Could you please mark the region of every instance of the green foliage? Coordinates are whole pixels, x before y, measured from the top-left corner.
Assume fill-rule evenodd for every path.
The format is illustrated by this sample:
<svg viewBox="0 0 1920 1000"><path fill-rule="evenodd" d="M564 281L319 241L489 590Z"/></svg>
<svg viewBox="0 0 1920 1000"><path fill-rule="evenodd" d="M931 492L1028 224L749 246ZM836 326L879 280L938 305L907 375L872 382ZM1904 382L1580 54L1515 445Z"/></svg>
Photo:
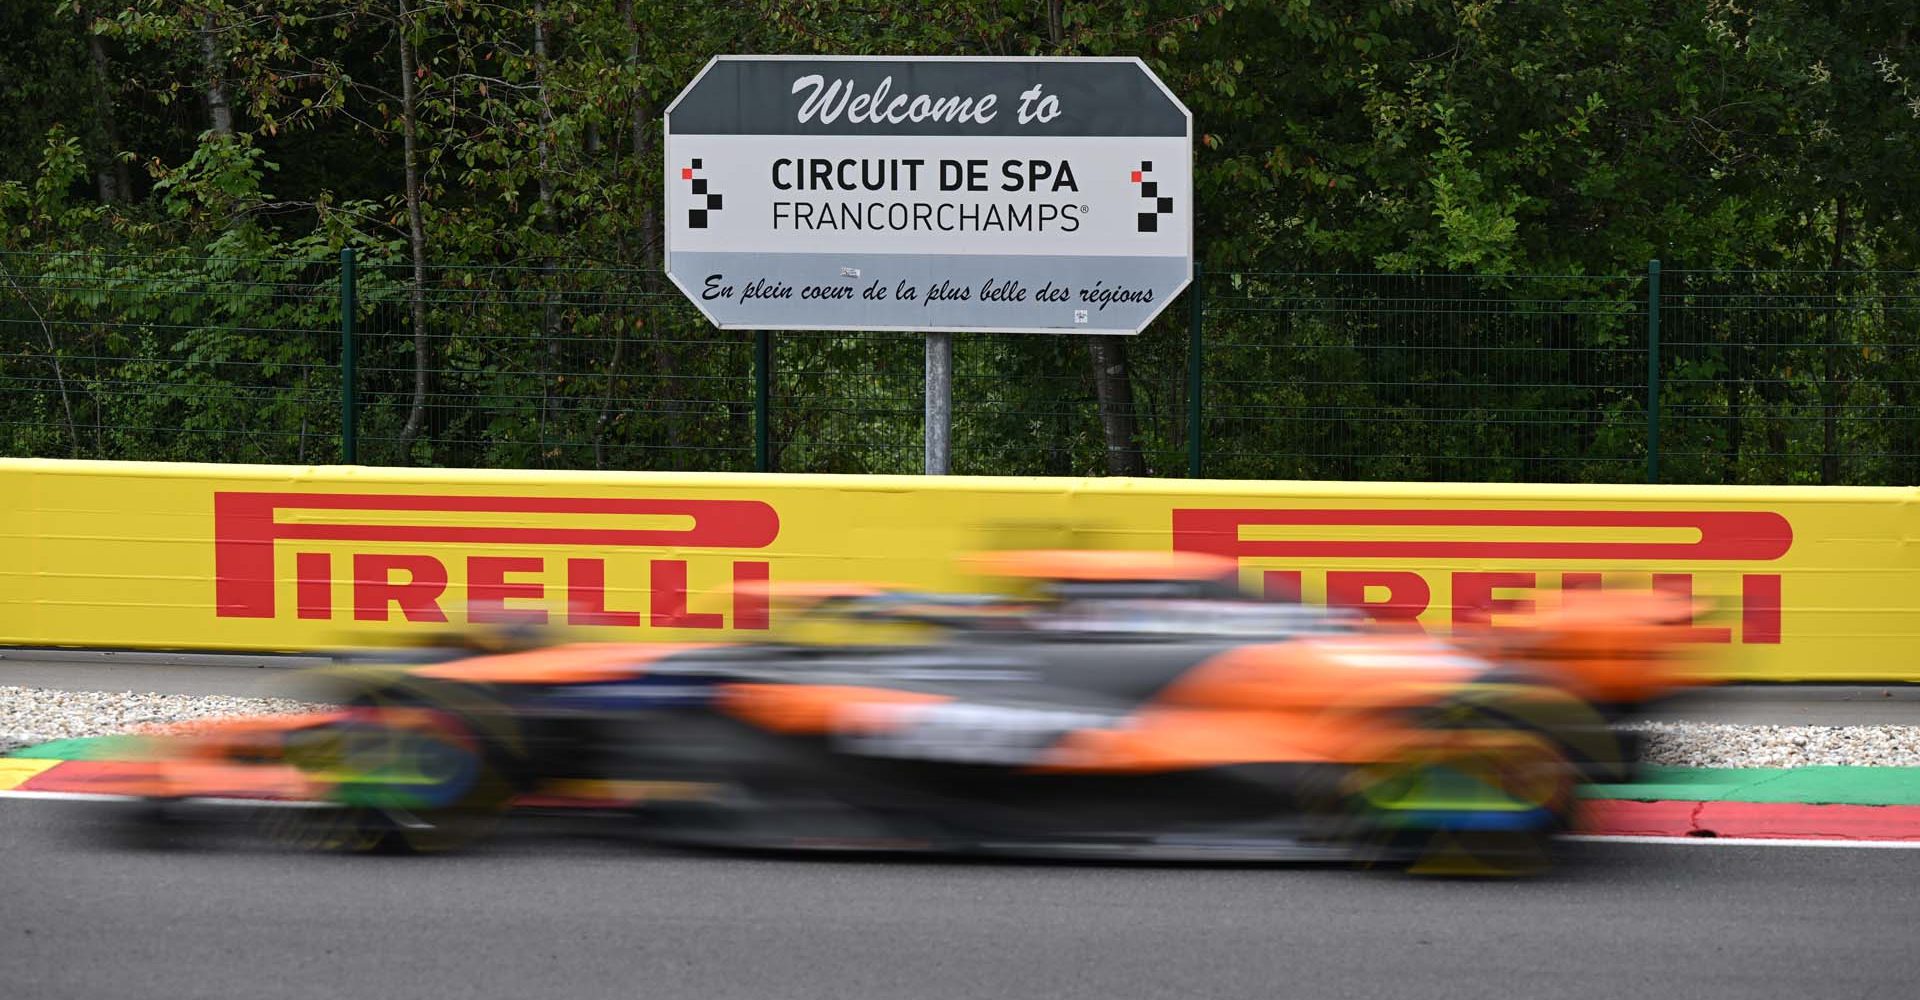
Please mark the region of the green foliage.
<svg viewBox="0 0 1920 1000"><path fill-rule="evenodd" d="M1214 280L1207 338L1209 472L1250 476L1632 479L1644 458L1644 265L1659 257L1673 277L1666 393L1672 475L1708 481L1915 481L1912 278L1920 252L1913 164L1920 159L1920 75L1909 0L1496 3L1492 0L960 0L939 4L758 0L697 4L604 0L18 0L0 14L0 254L0 452L322 462L336 445L338 251L359 252L365 451L372 462L745 469L752 461L750 342L705 328L659 277L659 111L712 54L724 52L1138 55L1195 111L1197 247ZM786 470L910 471L918 467L919 343L901 338L786 334L777 338L775 456ZM1073 339L962 338L956 349L956 461L960 471L1099 473L1105 449L1083 346ZM1177 472L1185 449L1185 308L1128 343L1140 447L1155 472ZM428 353L426 432L409 437L416 349ZM419 209L424 283L414 280L409 204ZM1441 272L1450 278L1325 277L1324 272ZM419 187L408 189L403 135L417 136ZM404 96L402 46L415 66Z"/></svg>

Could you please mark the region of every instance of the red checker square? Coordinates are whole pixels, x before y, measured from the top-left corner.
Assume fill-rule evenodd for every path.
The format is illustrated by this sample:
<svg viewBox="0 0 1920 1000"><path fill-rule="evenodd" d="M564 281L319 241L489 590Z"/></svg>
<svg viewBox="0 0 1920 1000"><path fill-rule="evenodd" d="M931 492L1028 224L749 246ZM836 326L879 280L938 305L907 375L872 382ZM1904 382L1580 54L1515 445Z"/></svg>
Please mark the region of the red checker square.
<svg viewBox="0 0 1920 1000"><path fill-rule="evenodd" d="M693 172L691 168L682 168L681 175L683 180L692 180Z"/></svg>
<svg viewBox="0 0 1920 1000"><path fill-rule="evenodd" d="M1138 183L1142 181L1142 171L1136 170L1131 172L1130 180L1134 183Z"/></svg>

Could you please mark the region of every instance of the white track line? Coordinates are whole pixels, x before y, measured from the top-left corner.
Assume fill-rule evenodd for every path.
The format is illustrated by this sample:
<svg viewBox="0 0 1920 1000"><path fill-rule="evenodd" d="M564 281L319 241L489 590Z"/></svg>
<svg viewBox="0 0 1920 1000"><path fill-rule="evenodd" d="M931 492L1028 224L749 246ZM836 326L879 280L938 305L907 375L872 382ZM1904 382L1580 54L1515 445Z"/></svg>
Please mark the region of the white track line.
<svg viewBox="0 0 1920 1000"><path fill-rule="evenodd" d="M1620 843L1666 845L1713 846L1810 847L1884 849L1920 849L1920 840L1874 840L1773 838L1710 837L1622 835L1561 835L1560 840L1590 843Z"/></svg>
<svg viewBox="0 0 1920 1000"><path fill-rule="evenodd" d="M0 790L0 798L40 799L62 801L131 801L134 796L94 793L62 792L22 790Z"/></svg>

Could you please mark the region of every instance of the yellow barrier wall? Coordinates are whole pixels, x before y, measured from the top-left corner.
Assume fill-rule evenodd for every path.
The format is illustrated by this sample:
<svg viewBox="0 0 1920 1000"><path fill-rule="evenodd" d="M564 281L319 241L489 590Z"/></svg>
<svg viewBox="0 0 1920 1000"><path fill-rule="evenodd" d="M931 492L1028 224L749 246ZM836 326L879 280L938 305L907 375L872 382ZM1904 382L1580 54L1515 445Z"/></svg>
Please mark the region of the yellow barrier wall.
<svg viewBox="0 0 1920 1000"><path fill-rule="evenodd" d="M1527 613L1535 589L1559 586L1664 587L1712 599L1721 612L1696 624L1696 639L1720 649L1737 675L1760 679L1920 680L1920 570L1913 489L1557 486L505 472L0 460L0 644L281 650L378 642L481 620L544 615L606 638L708 639L757 633L769 613L748 582L850 579L928 588L966 588L952 555L995 544L1218 551L1238 558L1247 582L1277 596L1348 605L1444 631L1456 620L1510 621Z"/></svg>

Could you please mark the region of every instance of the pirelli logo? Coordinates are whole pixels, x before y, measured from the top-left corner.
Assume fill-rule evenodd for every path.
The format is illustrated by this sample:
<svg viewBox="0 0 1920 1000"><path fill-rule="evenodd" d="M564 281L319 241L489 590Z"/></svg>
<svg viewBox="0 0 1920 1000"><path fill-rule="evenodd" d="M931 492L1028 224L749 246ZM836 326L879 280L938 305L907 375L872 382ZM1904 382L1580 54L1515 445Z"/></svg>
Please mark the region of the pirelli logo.
<svg viewBox="0 0 1920 1000"><path fill-rule="evenodd" d="M710 629L766 629L766 587L770 563L747 556L772 544L781 526L772 505L756 500L241 492L214 493L216 614L224 618L274 618L283 614L276 591L283 548L293 550L295 617L317 620L391 621L445 623L450 607L470 622L547 622L552 605L563 605L568 625ZM725 562L732 595L726 610L689 608L689 565L692 560ZM643 564L647 608L608 607L609 561L638 575ZM453 550L431 555L391 551L401 543L435 543ZM594 555L528 554L525 550L546 546L593 550ZM463 587L451 586L450 562L462 569ZM342 543L352 549L337 567L335 556ZM335 606L343 590L351 607Z"/></svg>
<svg viewBox="0 0 1920 1000"><path fill-rule="evenodd" d="M1692 596L1696 572L1731 571L1739 578L1739 643L1772 644L1781 642L1781 576L1776 572L1749 572L1786 555L1794 539L1788 519L1772 511L1676 510L1364 509L1203 508L1172 511L1173 548L1229 556L1260 571L1265 592L1275 599L1300 601L1309 582L1315 583L1329 605L1351 608L1378 620L1416 621L1434 608L1435 581L1445 585L1453 625L1481 625L1532 611L1528 591L1553 586L1570 589L1603 587L1606 575L1648 568L1652 588ZM1733 626L1694 625L1695 642L1735 642ZM1380 568L1321 568L1315 564L1337 560L1382 560ZM1471 561L1476 567L1437 571L1428 567L1434 562ZM1670 563L1693 564L1697 569L1672 570Z"/></svg>

